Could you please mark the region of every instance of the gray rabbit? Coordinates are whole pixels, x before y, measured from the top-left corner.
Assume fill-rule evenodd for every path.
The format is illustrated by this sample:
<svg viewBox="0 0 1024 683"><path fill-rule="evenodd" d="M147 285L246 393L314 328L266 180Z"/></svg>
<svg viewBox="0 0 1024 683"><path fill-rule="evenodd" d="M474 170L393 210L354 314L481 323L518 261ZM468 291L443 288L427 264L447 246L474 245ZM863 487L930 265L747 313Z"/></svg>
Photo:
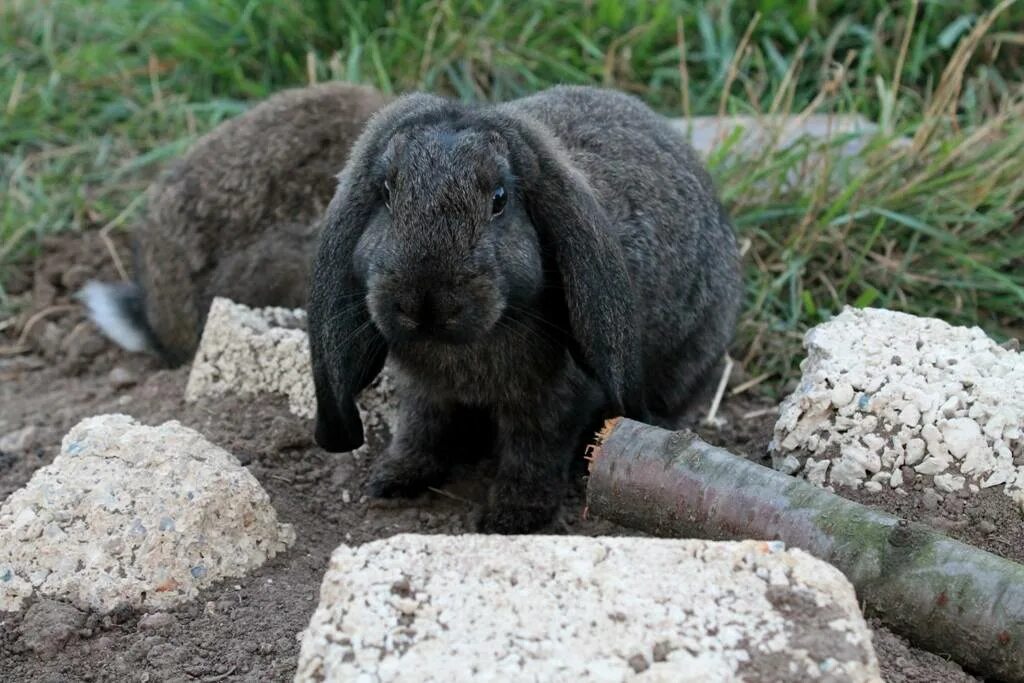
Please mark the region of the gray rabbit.
<svg viewBox="0 0 1024 683"><path fill-rule="evenodd" d="M155 352L173 366L189 360L196 348L209 305L216 295L254 306L304 307L308 290L309 267L318 237L319 221L336 188L336 174L370 116L389 100L373 88L337 83L281 91L239 117L228 120L197 141L190 152L149 188L147 213L133 235L134 284L88 284L81 294L94 320L108 336L129 350Z"/></svg>
<svg viewBox="0 0 1024 683"><path fill-rule="evenodd" d="M742 289L736 238L706 172L677 132L637 99L617 92L581 87L559 87L499 105L471 106L424 94L405 95L375 115L354 148L329 207L314 265L309 307L309 333L317 401L316 441L328 451L350 451L364 441L354 396L377 375L387 357L394 368L402 412L392 446L375 462L368 488L374 496L410 496L443 479L460 447L496 450L499 471L477 524L482 531L511 533L535 530L551 521L564 495L571 461L602 418L619 414L663 425L674 425L697 389L721 359L733 335Z"/></svg>

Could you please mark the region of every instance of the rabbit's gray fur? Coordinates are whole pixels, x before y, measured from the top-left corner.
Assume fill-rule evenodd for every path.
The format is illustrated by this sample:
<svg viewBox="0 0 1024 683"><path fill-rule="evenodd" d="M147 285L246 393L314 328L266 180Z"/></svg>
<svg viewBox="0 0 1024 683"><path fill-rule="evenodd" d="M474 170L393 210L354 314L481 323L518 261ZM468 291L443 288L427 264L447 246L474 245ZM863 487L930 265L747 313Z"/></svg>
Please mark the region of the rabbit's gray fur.
<svg viewBox="0 0 1024 683"><path fill-rule="evenodd" d="M453 454L471 436L476 447L496 449L500 469L478 524L484 531L521 532L549 523L563 496L571 460L602 418L619 413L671 427L731 341L743 289L735 237L706 172L677 132L637 99L614 91L577 87L559 87L500 105L470 106L423 94L406 95L374 116L339 178L315 261L309 308L309 331L318 405L316 439L328 451L350 450L363 443L362 429L353 399L389 358L397 374L401 411L394 442L374 465L370 491L379 496L410 495L445 477ZM491 217L496 186L506 188L507 203L501 215Z"/></svg>
<svg viewBox="0 0 1024 683"><path fill-rule="evenodd" d="M336 188L336 175L369 117L389 100L375 89L337 82L282 91L240 116L228 120L197 141L188 153L149 188L147 212L134 234L135 283L116 285L90 283L82 294L94 318L109 335L130 350L153 350L173 365L189 360L196 348L209 305L215 296L224 296L251 306L304 307L308 290L309 266L318 236L319 221Z"/></svg>

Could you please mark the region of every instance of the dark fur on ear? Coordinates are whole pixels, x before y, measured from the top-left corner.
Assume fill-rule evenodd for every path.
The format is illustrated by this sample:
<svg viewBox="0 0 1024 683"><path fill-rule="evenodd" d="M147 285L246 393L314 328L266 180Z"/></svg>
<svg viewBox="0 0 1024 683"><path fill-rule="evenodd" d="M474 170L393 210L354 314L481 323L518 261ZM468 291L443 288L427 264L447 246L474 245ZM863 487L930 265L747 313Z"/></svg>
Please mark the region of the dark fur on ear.
<svg viewBox="0 0 1024 683"><path fill-rule="evenodd" d="M337 191L328 209L313 267L308 312L308 331L317 404L315 439L320 446L330 452L350 451L362 445L365 437L354 397L380 373L387 354L386 343L371 321L365 304L366 290L365 273L359 273L354 260L355 249L373 213L384 208L380 190L380 158L391 136L411 117L443 117L449 105L442 99L427 95L416 95L408 98L373 117L354 147L349 161L340 175Z"/></svg>
<svg viewBox="0 0 1024 683"><path fill-rule="evenodd" d="M602 385L614 414L644 420L647 415L640 376L637 327L632 284L623 252L608 218L585 177L575 170L558 141L524 117L499 117L496 125L507 135L518 138L509 145L513 166L522 184L530 218L538 229L544 248L553 254L563 289L567 315L573 337L567 341L574 360Z"/></svg>

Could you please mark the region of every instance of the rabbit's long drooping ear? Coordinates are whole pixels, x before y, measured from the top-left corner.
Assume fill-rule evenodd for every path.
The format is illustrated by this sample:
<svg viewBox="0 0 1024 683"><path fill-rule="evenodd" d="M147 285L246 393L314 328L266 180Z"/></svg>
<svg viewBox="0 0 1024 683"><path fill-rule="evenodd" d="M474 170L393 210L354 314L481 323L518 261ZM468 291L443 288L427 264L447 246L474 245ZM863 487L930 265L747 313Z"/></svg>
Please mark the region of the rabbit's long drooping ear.
<svg viewBox="0 0 1024 683"><path fill-rule="evenodd" d="M619 413L638 419L646 419L646 409L639 369L639 350L631 283L624 255L609 223L609 219L585 176L575 168L557 140L540 127L517 117L510 117L510 127L525 145L511 145L513 161L522 180L527 209L545 248L552 251L558 268L573 337L570 348L576 361L602 384L612 405Z"/></svg>
<svg viewBox="0 0 1024 683"><path fill-rule="evenodd" d="M353 148L348 162L339 176L338 188L326 214L321 239L314 262L308 309L308 325L312 367L317 400L316 441L325 451L336 452L352 450L362 445L365 437L354 397L380 373L387 354L386 343L370 318L366 305L366 283L355 267L354 252L369 220L384 207L380 187L382 180L380 173L381 158L391 137L410 119L442 113L447 104L444 100L429 95L415 94L400 98L374 116Z"/></svg>
<svg viewBox="0 0 1024 683"><path fill-rule="evenodd" d="M364 443L364 433L354 397L381 371L387 352L385 343L371 322L365 304L365 283L359 281L353 269L353 251L372 208L358 188L351 187L351 179L342 174L340 188L328 210L323 237L315 260L308 309L308 326L312 367L317 404L315 441L328 452L352 451Z"/></svg>

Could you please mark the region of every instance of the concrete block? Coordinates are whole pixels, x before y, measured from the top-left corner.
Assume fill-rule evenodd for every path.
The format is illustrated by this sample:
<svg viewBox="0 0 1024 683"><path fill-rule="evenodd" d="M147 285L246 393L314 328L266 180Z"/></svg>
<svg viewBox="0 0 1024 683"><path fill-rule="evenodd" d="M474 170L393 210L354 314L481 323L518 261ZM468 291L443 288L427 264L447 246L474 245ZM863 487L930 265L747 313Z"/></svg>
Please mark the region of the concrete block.
<svg viewBox="0 0 1024 683"><path fill-rule="evenodd" d="M322 584L319 606L303 636L296 681L675 681L774 680L881 681L874 651L852 587L836 569L798 550L784 550L780 544L751 541L728 543L670 539L468 535L460 536L401 535L355 547L338 547Z"/></svg>

